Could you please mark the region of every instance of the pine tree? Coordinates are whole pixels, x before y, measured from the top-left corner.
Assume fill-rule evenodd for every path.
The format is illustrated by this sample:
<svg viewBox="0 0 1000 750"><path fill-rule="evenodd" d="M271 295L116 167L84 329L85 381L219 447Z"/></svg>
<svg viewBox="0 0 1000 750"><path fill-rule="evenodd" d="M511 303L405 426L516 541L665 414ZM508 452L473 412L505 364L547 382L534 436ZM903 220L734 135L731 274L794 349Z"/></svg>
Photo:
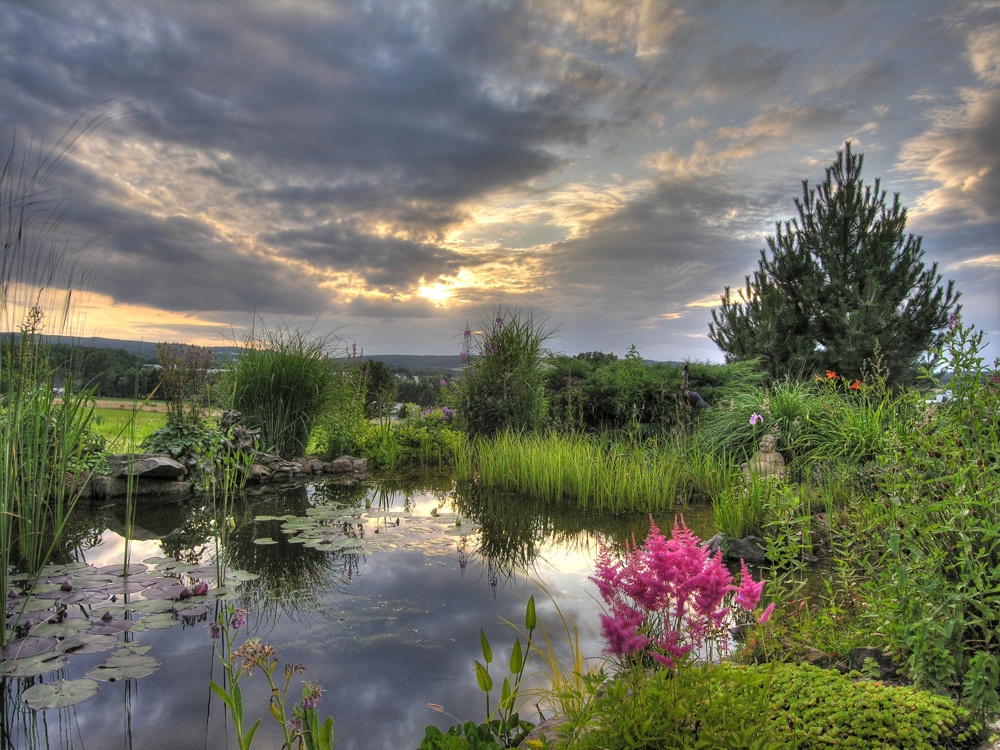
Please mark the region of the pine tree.
<svg viewBox="0 0 1000 750"><path fill-rule="evenodd" d="M878 179L867 187L862 181L863 155L852 153L849 142L826 172L824 183L813 189L803 180L802 198L794 201L799 216L776 226L776 235L766 238L767 248L761 251L759 266L735 299L727 286L720 308L713 310L709 337L720 347L729 362L757 358L774 377L800 377L828 369L850 379L861 378L878 357L893 385L912 381L920 355L936 344L951 315L959 310L952 280L942 289L936 263L925 269L920 237L905 234L907 212L895 193L890 207Z"/></svg>

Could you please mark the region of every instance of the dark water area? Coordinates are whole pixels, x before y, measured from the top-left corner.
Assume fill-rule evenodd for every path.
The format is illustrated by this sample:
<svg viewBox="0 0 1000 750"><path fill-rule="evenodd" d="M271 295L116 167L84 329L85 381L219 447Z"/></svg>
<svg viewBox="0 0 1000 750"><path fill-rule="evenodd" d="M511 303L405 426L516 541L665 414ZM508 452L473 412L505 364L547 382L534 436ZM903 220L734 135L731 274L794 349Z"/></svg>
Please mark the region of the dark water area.
<svg viewBox="0 0 1000 750"><path fill-rule="evenodd" d="M248 633L276 648L279 665L303 663L308 671L294 677L288 706L301 695L301 680L319 681L326 689L318 708L335 719L334 746L340 750L417 748L429 723L445 729L458 721L485 719L485 698L477 685L473 663L481 658L479 630L484 628L497 656L491 670L499 686L516 631L502 620L523 624L525 600L534 594L539 621L557 644L564 635L561 617L577 627L583 655L600 658L598 594L589 579L600 544L620 546L633 536L641 541L648 530L648 516L602 517L571 509L549 510L523 498L485 493L440 477L410 483L387 481L352 485L312 484L243 499L227 513L201 505L182 504L137 513L130 561L180 560L192 564L218 564L250 574L232 603L249 609ZM210 692L209 680L224 681L207 627L224 603L213 599L206 615L155 628L125 632L119 640L132 646L148 645L161 667L146 677L103 683L95 697L71 707L33 711L22 703L19 696L34 683L79 678L106 660L110 653L71 653L66 669L39 677L3 677L3 743L8 748L116 748L220 750L236 746L235 733L221 701ZM122 508L105 508L78 515L57 562L83 561L98 567L122 563L124 549ZM267 712L269 690L262 674L241 681L249 724L262 719L253 747L280 748L282 731ZM282 531L283 520L254 520L285 515L316 518L324 536L319 544L302 544L301 533ZM690 528L705 539L712 534L710 507L680 508ZM83 605L69 608L69 618L92 616ZM666 533L673 524L673 513L655 519ZM442 706L454 719L428 709L428 702ZM525 707L523 718L538 720L532 708Z"/></svg>

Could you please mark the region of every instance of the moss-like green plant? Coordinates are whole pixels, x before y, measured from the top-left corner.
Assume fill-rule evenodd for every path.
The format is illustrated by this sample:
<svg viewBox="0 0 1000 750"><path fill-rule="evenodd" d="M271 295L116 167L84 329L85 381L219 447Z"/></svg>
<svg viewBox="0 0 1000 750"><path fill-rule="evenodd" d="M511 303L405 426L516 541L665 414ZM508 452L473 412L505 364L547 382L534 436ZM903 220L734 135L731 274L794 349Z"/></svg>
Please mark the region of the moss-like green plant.
<svg viewBox="0 0 1000 750"><path fill-rule="evenodd" d="M780 664L751 667L726 666L721 673L726 677L746 673L766 675L770 678L768 718L771 735L786 747L900 748L910 750L920 748L971 748L976 746L982 727L973 723L970 712L945 697L907 686L898 687L809 665Z"/></svg>

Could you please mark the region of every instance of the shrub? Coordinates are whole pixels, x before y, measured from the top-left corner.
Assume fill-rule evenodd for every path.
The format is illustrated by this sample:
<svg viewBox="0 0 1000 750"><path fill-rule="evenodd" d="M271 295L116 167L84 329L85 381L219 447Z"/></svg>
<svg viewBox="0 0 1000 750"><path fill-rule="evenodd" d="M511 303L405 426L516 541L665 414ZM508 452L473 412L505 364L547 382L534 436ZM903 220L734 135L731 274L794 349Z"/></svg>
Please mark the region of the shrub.
<svg viewBox="0 0 1000 750"><path fill-rule="evenodd" d="M261 429L261 439L265 449L287 457L303 455L312 430L322 415L337 404L358 382L349 372L356 367L353 363L335 363L331 356L331 339L284 328L270 329L259 320L245 338L238 357L225 370L220 396L226 407L241 412L243 424ZM351 401L354 396L352 392L345 400Z"/></svg>
<svg viewBox="0 0 1000 750"><path fill-rule="evenodd" d="M553 334L531 316L525 318L517 311L505 313L498 308L492 319L484 319L478 332L466 329L462 355L463 363L462 377L448 390L448 406L457 412L463 427L472 435L491 435L505 429L520 431L535 431L543 427L547 409L544 387L543 357L547 354L543 344Z"/></svg>

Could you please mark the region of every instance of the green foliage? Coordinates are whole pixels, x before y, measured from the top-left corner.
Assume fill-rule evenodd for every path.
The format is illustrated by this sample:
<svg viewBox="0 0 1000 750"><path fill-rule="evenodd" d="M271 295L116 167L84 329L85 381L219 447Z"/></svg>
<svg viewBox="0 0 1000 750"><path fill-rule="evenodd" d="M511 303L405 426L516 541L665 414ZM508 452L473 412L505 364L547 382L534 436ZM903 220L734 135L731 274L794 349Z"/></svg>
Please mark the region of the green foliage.
<svg viewBox="0 0 1000 750"><path fill-rule="evenodd" d="M447 405L456 411L462 427L472 435L492 435L506 429L518 431L537 431L544 426L547 410L547 402L545 397L543 360L546 354L544 343L553 334L531 316L523 317L519 311L507 312L497 309L492 319L483 319L480 332L466 331L462 377L448 390Z"/></svg>
<svg viewBox="0 0 1000 750"><path fill-rule="evenodd" d="M1000 654L1000 522L1000 509L996 502L1000 478L1000 389L987 381L981 355L983 333L962 325L957 316L926 377L941 368L952 370L952 403L924 405L918 393L908 397L913 420L893 420L888 438L890 446L873 477L876 495L885 499L881 511L868 519L867 535L886 540L862 559L871 580L864 590L871 607L879 614L878 627L892 637L894 644L908 655L909 677L920 686L963 699L982 719L997 707L997 660Z"/></svg>
<svg viewBox="0 0 1000 750"><path fill-rule="evenodd" d="M193 466L206 455L210 453L220 436L218 427L207 422L193 422L186 421L177 423L168 423L152 433L140 444L144 452L166 454L189 467Z"/></svg>
<svg viewBox="0 0 1000 750"><path fill-rule="evenodd" d="M559 729L555 747L576 750L670 748L726 748L730 750L758 750L799 747L797 743L777 740L776 728L768 719L770 677L766 670L735 669L717 665L690 666L677 670L658 670L645 676L637 683L628 678L602 682L600 678L589 680L588 692L599 697L580 702L587 707Z"/></svg>
<svg viewBox="0 0 1000 750"><path fill-rule="evenodd" d="M436 726L430 725L425 728L425 735L417 750L501 750L508 746L500 742L499 738L505 731L514 731L520 723L515 713L511 718L512 727L505 727L499 719L476 724L470 720L459 726L453 726L443 733Z"/></svg>
<svg viewBox="0 0 1000 750"><path fill-rule="evenodd" d="M686 668L678 671L661 670L645 676L637 686L629 680L592 681L589 691L598 697L584 704L589 708L574 716L561 728L555 747L583 750L590 748L811 748L840 747L865 749L974 748L982 727L972 722L969 712L948 699L909 687L892 687L875 681L803 664L773 663L755 666L720 664Z"/></svg>
<svg viewBox="0 0 1000 750"><path fill-rule="evenodd" d="M62 335L69 325L72 295L86 279L75 259L79 254L67 252L67 236L60 236L59 227L67 206L52 195L46 183L81 140L105 119L101 116L78 120L50 150L20 150L13 133L0 142L0 330L19 331L19 335L4 336L0 344L0 542L0 591L8 591L7 576L13 565L37 573L57 548L80 494L80 485L70 480L73 473L89 465L89 454L96 445L90 427L92 408L88 403L89 392L70 382L61 382L49 361L50 350L42 340L42 330L46 322ZM8 642L10 621L0 631L0 645Z"/></svg>
<svg viewBox="0 0 1000 750"><path fill-rule="evenodd" d="M862 378L864 366L880 352L887 364L890 384L911 383L920 354L934 347L959 297L950 281L942 290L936 263L925 269L920 238L905 234L907 213L896 193L890 206L877 178L872 186L862 184L863 155L852 153L849 143L827 170L824 182L811 190L804 180L802 198L794 200L799 218L778 225L761 254L759 266L735 299L727 286L720 308L713 310L709 336L731 361L760 357L763 366L776 378L809 376L827 368L851 379Z"/></svg>
<svg viewBox="0 0 1000 750"><path fill-rule="evenodd" d="M366 360L359 365L364 382L365 390L365 415L369 418L375 418L386 415L396 398L398 389L396 377L383 362L376 360Z"/></svg>
<svg viewBox="0 0 1000 750"><path fill-rule="evenodd" d="M876 748L975 748L982 726L973 722L970 713L947 698L911 687L893 687L877 682L809 665L776 664L742 668L728 665L724 671L731 673L745 672L770 675L768 718L773 736L784 747L798 746L812 748L833 747Z"/></svg>
<svg viewBox="0 0 1000 750"><path fill-rule="evenodd" d="M509 676L503 679L500 696L495 708L491 710L490 697L494 687L494 682L489 670L494 658L492 647L484 631L480 630L480 642L483 662L476 661L474 666L478 685L485 695L487 720L477 725L473 722L467 722L460 726L453 726L445 734L432 725L425 728L425 737L420 746L420 750L441 750L452 748L459 750L510 748L519 746L533 725L519 718L516 708L519 702L519 690L532 649L532 636L537 626L534 596L526 603L524 625L527 646L522 650L520 638L515 639L508 662Z"/></svg>
<svg viewBox="0 0 1000 750"><path fill-rule="evenodd" d="M676 500L687 500L689 489L682 451L655 443L639 444L580 434L521 434L507 431L471 441L455 465L459 479L469 479L474 473L485 486L518 491L551 504L571 502L581 508L593 508L615 512L661 510L672 508Z"/></svg>
<svg viewBox="0 0 1000 750"><path fill-rule="evenodd" d="M226 408L241 412L243 424L260 430L264 449L286 457L303 456L313 429L324 415L352 404L362 391L353 362L335 362L331 357L331 340L326 337L313 338L308 333L284 328L269 329L261 320L244 338L239 355L226 369L219 395ZM327 441L343 440L343 426L334 415L325 422ZM353 425L355 420L353 412L347 424Z"/></svg>

